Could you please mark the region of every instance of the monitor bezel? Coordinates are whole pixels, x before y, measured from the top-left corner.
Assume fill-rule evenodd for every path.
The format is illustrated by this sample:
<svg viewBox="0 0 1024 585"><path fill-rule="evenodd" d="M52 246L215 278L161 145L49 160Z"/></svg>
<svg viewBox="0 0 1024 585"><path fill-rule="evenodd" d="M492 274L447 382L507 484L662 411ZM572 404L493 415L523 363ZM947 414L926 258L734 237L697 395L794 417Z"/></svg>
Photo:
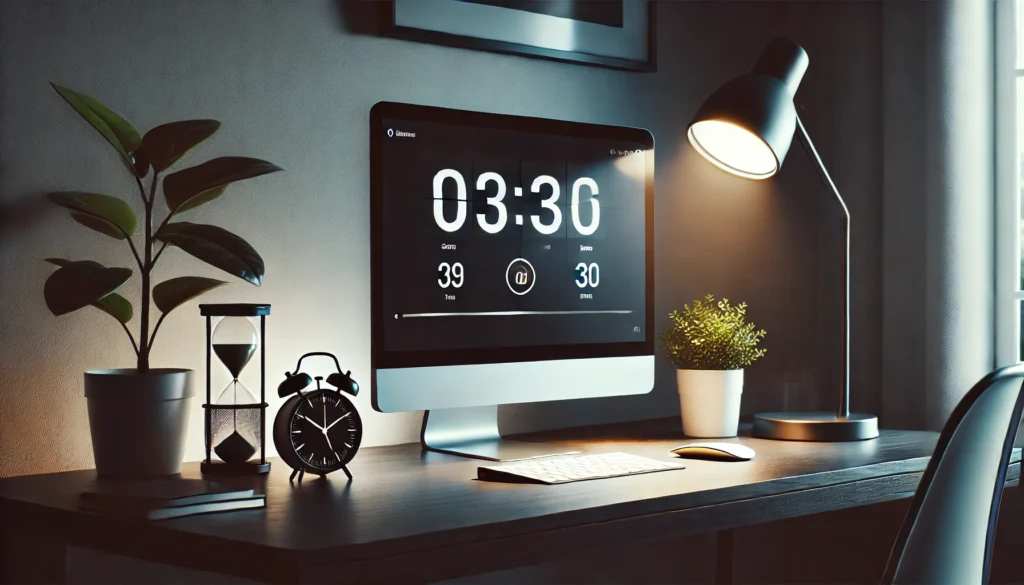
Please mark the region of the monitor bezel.
<svg viewBox="0 0 1024 585"><path fill-rule="evenodd" d="M393 102L377 102L370 111L370 153L371 315L371 369L464 365L654 355L654 136L645 129L453 109ZM586 138L635 142L643 145L645 154L645 340L632 342L558 345L546 345L450 350L385 351L383 345L384 326L383 303L383 166L382 161L383 123L384 118L394 118L507 130L532 132Z"/></svg>

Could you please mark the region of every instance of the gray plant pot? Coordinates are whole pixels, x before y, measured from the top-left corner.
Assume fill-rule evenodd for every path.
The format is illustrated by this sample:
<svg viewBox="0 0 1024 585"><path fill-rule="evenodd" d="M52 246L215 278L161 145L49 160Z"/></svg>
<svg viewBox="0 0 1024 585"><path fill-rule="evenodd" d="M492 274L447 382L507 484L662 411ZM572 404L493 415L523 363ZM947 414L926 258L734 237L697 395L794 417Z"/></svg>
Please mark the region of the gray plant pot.
<svg viewBox="0 0 1024 585"><path fill-rule="evenodd" d="M138 370L125 369L121 370L93 370L85 373L85 389L96 470L100 476L149 477L180 473L188 427L193 391L191 370L179 369L152 369L142 375Z"/></svg>

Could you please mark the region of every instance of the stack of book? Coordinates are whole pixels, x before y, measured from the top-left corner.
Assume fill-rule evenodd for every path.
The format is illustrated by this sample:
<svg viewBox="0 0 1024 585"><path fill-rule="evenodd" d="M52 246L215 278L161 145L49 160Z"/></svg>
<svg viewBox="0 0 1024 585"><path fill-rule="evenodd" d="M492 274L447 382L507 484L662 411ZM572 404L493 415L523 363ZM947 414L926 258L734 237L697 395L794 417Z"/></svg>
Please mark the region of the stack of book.
<svg viewBox="0 0 1024 585"><path fill-rule="evenodd" d="M84 510L127 518L150 520L162 520L198 514L258 508L265 508L265 495L256 493L252 490L199 479L175 479L136 480L97 480L80 496L79 507Z"/></svg>

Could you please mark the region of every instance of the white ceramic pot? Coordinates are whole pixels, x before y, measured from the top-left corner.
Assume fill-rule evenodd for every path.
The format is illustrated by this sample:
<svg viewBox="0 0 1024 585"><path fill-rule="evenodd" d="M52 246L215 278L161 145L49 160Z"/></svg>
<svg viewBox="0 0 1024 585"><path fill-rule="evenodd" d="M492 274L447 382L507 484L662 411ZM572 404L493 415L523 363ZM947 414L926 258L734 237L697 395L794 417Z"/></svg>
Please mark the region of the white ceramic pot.
<svg viewBox="0 0 1024 585"><path fill-rule="evenodd" d="M143 374L135 370L102 370L90 371L85 374L85 388L95 464L99 476L143 477L178 474L181 470L193 394L192 370L176 369L152 369Z"/></svg>
<svg viewBox="0 0 1024 585"><path fill-rule="evenodd" d="M683 432L686 436L708 438L733 437L737 435L743 384L743 370L681 370L677 371L677 386L680 402Z"/></svg>

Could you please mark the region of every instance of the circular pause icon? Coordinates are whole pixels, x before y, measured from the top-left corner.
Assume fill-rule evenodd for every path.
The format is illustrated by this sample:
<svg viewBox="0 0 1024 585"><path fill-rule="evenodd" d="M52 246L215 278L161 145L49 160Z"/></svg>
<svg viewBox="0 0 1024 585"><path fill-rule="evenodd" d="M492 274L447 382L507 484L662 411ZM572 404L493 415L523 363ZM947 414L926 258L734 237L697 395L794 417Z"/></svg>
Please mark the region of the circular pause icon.
<svg viewBox="0 0 1024 585"><path fill-rule="evenodd" d="M522 258L517 258L510 263L506 270L506 282L511 291L517 295L526 295L533 287L536 280L536 276L534 268L528 261Z"/></svg>

